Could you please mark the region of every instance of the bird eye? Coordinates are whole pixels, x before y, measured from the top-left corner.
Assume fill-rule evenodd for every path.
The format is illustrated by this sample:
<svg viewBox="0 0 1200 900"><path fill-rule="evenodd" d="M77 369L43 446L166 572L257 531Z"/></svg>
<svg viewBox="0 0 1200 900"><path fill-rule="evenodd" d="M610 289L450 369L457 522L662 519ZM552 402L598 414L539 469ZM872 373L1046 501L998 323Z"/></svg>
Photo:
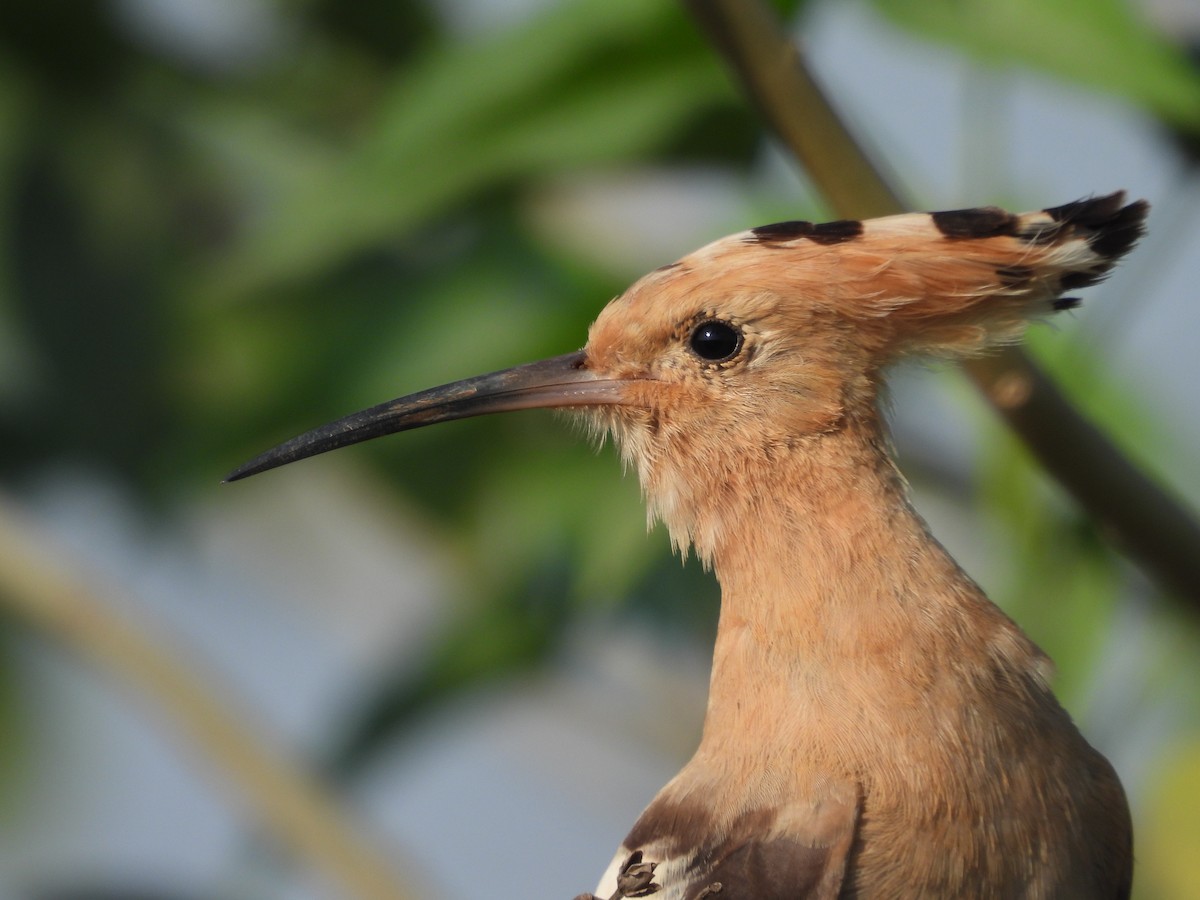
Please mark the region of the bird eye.
<svg viewBox="0 0 1200 900"><path fill-rule="evenodd" d="M740 330L726 322L714 320L709 320L696 325L689 338L689 346L700 358L712 362L726 361L735 356L741 349L743 340Z"/></svg>

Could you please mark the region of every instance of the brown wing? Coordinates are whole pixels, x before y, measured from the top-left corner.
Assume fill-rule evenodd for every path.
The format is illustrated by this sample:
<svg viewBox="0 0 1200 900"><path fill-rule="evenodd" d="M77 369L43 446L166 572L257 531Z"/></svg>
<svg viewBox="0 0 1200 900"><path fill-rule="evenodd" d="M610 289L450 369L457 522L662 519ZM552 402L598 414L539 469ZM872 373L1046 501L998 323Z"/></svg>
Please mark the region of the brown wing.
<svg viewBox="0 0 1200 900"><path fill-rule="evenodd" d="M640 853L640 859L654 866L655 900L836 900L842 888L848 856L856 834L857 803L826 802L801 809L794 807L760 808L729 818L695 803L657 801L646 810L626 839L613 867L619 872L622 861ZM604 898L609 887L607 878L598 894Z"/></svg>
<svg viewBox="0 0 1200 900"><path fill-rule="evenodd" d="M694 875L698 876L683 894L684 900L695 900L719 894L719 900L832 900L839 895L843 882L848 846L837 845L817 847L806 846L800 842L785 839L765 840L753 838L733 849L717 854L709 865L698 859Z"/></svg>

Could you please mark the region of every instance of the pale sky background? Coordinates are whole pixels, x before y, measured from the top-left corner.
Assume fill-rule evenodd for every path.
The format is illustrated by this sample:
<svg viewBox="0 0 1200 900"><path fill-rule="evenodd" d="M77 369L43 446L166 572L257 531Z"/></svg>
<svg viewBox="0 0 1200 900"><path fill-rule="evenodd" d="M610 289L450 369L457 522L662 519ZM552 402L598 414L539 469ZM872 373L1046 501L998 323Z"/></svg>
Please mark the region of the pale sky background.
<svg viewBox="0 0 1200 900"><path fill-rule="evenodd" d="M363 675L421 644L454 591L450 558L394 508L380 508L348 462L242 489L213 486L176 531L150 534L117 489L81 472L50 472L35 493L37 515L71 553L108 576L124 608L155 623L229 685L254 720L300 753L314 750ZM1166 141L1139 113L1091 93L1019 72L975 72L953 53L909 40L875 19L864 3L845 0L821 3L808 20L804 39L819 74L855 124L906 179L906 191L924 208L1004 203L1032 209L1122 187L1154 204L1148 239L1107 284L1087 292L1085 309L1057 327L1081 330L1106 349L1114 372L1169 427L1180 446L1200 446L1200 302L1200 191ZM509 897L568 898L593 887L637 813L686 759L698 735L707 681L707 647L664 647L606 621L580 628L562 665L549 676L469 698L369 771L354 796L382 839L419 865L418 875L446 900L502 900ZM315 899L333 896L302 871L285 877L244 857L248 828L239 803L148 707L57 648L28 643L17 661L38 711L36 745L45 752L28 787L29 808L14 835L0 840L0 898L54 872L122 879L137 872L148 885L194 885L198 896ZM619 185L599 178L566 185L530 214L551 217L572 239L596 241L599 253L643 253L650 267L728 231L750 226L757 196L803 196L804 186L786 162L764 146L760 171L751 185L710 172L640 174ZM265 3L225 0L119 0L129 27L150 44L218 68L249 65L287 39L286 27ZM969 469L973 444L943 386L919 371L903 373L895 402L901 444L930 446ZM1136 796L1153 746L1168 735L1172 719L1170 695L1143 706L1129 728L1097 737ZM920 500L936 531L964 561L987 559L970 513L932 496ZM446 13L465 30L495 26L542 6L537 0L445 0ZM1137 660L1140 621L1130 616L1109 670L1097 673L1097 685L1119 685ZM1188 16L1200 31L1199 4L1156 2L1156 13ZM1176 486L1200 506L1200 475ZM1114 698L1098 689L1097 721ZM606 452L597 462L621 477L619 464Z"/></svg>

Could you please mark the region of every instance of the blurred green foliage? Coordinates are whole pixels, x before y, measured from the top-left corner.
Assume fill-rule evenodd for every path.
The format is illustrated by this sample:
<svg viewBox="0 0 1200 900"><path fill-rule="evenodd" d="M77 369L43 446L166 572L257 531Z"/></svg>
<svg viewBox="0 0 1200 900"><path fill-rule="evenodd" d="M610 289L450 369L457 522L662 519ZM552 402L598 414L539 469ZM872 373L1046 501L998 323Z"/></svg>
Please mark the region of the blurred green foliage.
<svg viewBox="0 0 1200 900"><path fill-rule="evenodd" d="M160 517L209 490L229 467L280 439L335 416L424 386L577 348L593 315L638 272L610 270L547 239L531 222L530 202L547 185L582 171L704 163L742 174L752 165L763 137L757 124L679 4L641 0L568 0L493 31L459 32L435 2L300 0L265 5L275 37L240 57L172 49L131 27L111 3L9 0L0 7L0 443L0 474L14 486L61 462L107 472ZM690 567L679 573L661 533L645 539L634 482L594 463L591 451L548 416L514 416L449 425L358 449L386 489L406 496L472 559L469 594L425 659L406 665L362 702L362 719L335 743L329 766L347 775L418 714L475 683L539 664L553 655L566 628L581 609L614 606L702 634L714 627L716 587ZM1035 67L1129 99L1176 129L1200 133L1200 75L1121 0L1045 0L1003 3L876 0L875 6L903 25L985 59ZM1048 491L1019 449L1006 441L994 443L985 490L1015 561L1003 597L1060 662L1068 696L1081 690L1108 635L1124 575L1111 550ZM1133 404L1108 385L1117 428ZM1019 598L1047 595L1056 600L1039 606ZM802 3L775 4L792 16Z"/></svg>
<svg viewBox="0 0 1200 900"><path fill-rule="evenodd" d="M584 0L555 6L499 30L462 36L430 4L304 2L273 6L286 43L234 63L163 52L102 4L7 4L0 16L0 183L5 198L0 266L0 336L12 374L0 396L3 476L13 483L61 462L110 473L161 514L211 488L229 466L283 436L381 397L578 347L597 308L637 272L605 271L546 242L529 223L529 197L562 173L640 163L749 165L760 135L720 68L679 7L636 0ZM351 755L455 689L546 659L577 605L662 595L638 587L674 569L662 537L646 541L634 483L597 468L589 450L547 417L515 417L434 430L362 450L383 479L461 541L473 561L474 591L426 662L407 667L366 706L363 727L344 742ZM680 608L701 629L712 627L715 589L705 580L699 601ZM652 611L655 603L621 600Z"/></svg>
<svg viewBox="0 0 1200 900"><path fill-rule="evenodd" d="M1127 0L1010 0L1001 4L982 0L873 0L873 5L892 20L926 37L950 44L982 62L1023 66L1131 100L1172 126L1193 134L1200 133L1200 76L1187 57L1185 49L1166 39L1149 24L1142 9Z"/></svg>

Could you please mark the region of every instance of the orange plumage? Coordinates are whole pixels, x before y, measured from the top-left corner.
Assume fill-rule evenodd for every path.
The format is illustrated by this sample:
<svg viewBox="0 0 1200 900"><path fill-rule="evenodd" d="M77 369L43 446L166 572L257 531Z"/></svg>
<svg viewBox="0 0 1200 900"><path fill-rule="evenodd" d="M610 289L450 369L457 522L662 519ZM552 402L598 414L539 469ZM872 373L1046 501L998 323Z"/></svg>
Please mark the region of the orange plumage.
<svg viewBox="0 0 1200 900"><path fill-rule="evenodd" d="M650 804L621 846L597 892L602 899L656 895L662 900L794 900L798 898L1128 898L1132 875L1131 826L1124 794L1112 768L1082 737L1049 689L1050 661L951 559L910 506L876 406L884 366L905 354L969 355L1018 338L1030 320L1075 303L1062 293L1096 283L1141 235L1147 207L1113 195L1020 215L989 208L828 223L783 222L722 239L646 276L602 310L581 352L445 386L375 407L288 442L233 473L235 478L367 438L462 416L539 406L582 408L598 431L610 432L641 480L651 513L665 522L677 547L692 546L721 582L722 602L704 732L696 755Z"/></svg>

